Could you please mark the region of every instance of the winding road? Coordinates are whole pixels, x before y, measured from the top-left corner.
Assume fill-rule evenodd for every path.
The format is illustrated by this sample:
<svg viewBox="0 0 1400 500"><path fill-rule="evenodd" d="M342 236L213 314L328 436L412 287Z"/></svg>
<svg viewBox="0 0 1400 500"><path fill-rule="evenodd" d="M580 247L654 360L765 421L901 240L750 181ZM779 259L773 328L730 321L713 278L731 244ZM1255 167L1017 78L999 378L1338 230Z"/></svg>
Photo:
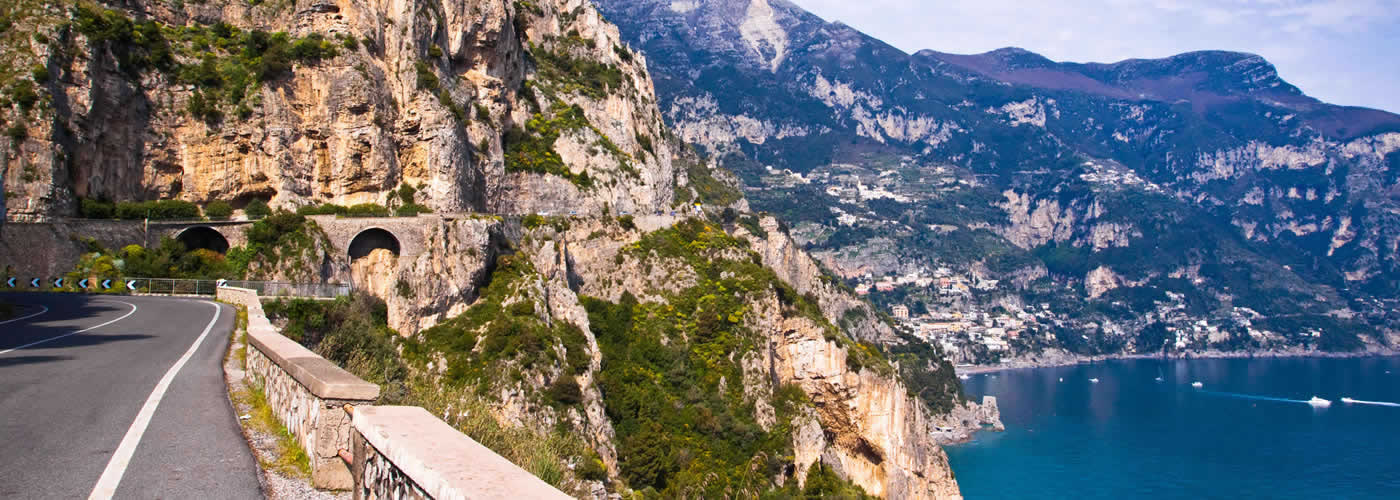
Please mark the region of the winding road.
<svg viewBox="0 0 1400 500"><path fill-rule="evenodd" d="M170 298L52 294L11 294L0 297L9 302L31 306L15 319L0 323L0 443L0 498L263 498L257 464L241 434L225 388L221 365L235 319L232 307L203 300Z"/></svg>

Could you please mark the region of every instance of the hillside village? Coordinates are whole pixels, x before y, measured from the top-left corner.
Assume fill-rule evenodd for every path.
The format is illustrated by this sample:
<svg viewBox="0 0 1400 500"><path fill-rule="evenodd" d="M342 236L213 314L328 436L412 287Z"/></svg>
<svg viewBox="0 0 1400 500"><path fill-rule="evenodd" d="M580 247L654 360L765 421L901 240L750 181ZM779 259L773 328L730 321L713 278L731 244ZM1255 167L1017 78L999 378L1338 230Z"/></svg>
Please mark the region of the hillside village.
<svg viewBox="0 0 1400 500"><path fill-rule="evenodd" d="M1260 325L1263 315L1245 306L1206 311L1191 307L1192 299L1185 294L1162 290L1143 298L1149 312L1135 317L1085 319L1081 304L1057 304L1027 299L1029 280L988 272L982 265L963 263L930 266L909 260L876 238L834 241L845 231L878 235L921 232L942 236L979 229L952 224L933 224L915 228L876 209L895 210L942 199L957 199L982 187L975 175L950 165L924 166L905 156L896 163L875 161L876 169L852 164L833 164L805 173L765 166L760 173L761 187L748 187L751 196L774 198L798 190L817 192L826 199L801 208L830 212L797 224L792 234L856 292L882 307L907 334L941 349L957 364L1013 363L1058 349L1079 350L1086 354L1101 352L1149 353L1162 351L1195 352L1281 347L1300 341L1315 343L1322 329L1305 329L1293 338ZM1165 189L1112 162L1086 161L1078 179L1095 186L1161 194ZM1062 296L1079 295L1073 283L1054 282L1053 289ZM1139 332L1150 327L1162 329L1153 338L1138 338ZM1128 308L1121 300L1109 300L1107 308ZM1017 172L1021 175L1034 175L1039 172Z"/></svg>

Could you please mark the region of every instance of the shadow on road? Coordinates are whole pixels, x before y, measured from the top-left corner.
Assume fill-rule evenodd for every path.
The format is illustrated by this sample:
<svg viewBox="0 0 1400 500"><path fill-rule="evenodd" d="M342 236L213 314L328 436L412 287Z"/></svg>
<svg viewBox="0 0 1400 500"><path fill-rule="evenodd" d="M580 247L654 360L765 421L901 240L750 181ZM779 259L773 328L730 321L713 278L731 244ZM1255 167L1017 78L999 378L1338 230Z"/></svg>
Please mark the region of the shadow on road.
<svg viewBox="0 0 1400 500"><path fill-rule="evenodd" d="M44 356L8 356L0 357L0 368L12 366L36 364L51 362L72 360L74 358L70 356Z"/></svg>
<svg viewBox="0 0 1400 500"><path fill-rule="evenodd" d="M0 293L0 299L12 304L34 306L30 312L38 312L38 303L48 307L49 311L30 319L0 326L0 352L37 342L59 337L118 318L130 310L129 306L114 301L122 298L111 296L90 296L59 294ZM152 335L111 333L103 331L112 328L122 328L119 321L110 326L45 342L20 350L0 355L0 368L68 360L73 358L66 356L40 355L25 355L25 351L44 349L62 349L91 346L152 338Z"/></svg>

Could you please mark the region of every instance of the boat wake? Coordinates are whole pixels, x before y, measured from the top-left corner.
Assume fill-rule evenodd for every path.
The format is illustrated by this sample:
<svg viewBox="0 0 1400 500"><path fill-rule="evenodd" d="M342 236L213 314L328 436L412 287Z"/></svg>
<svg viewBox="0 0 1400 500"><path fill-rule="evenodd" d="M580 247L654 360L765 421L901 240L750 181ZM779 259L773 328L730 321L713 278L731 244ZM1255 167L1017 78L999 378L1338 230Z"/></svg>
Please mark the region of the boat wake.
<svg viewBox="0 0 1400 500"><path fill-rule="evenodd" d="M1203 390L1198 392L1204 394L1216 396L1240 399L1289 403L1312 405L1313 403L1308 400L1303 400L1283 398L1224 392Z"/></svg>
<svg viewBox="0 0 1400 500"><path fill-rule="evenodd" d="M1347 404L1355 404L1379 406L1392 407L1400 407L1400 403L1357 400L1350 398L1345 398L1345 397L1340 400Z"/></svg>

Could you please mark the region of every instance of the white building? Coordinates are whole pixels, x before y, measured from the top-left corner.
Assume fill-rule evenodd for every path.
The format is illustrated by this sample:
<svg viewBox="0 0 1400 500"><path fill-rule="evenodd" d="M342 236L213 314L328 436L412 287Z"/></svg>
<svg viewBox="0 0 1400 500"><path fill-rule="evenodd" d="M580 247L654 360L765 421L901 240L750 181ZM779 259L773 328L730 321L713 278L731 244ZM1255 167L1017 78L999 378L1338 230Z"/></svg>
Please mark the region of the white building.
<svg viewBox="0 0 1400 500"><path fill-rule="evenodd" d="M907 306L901 305L896 305L892 307L892 314L896 319L905 320L909 320L909 310Z"/></svg>

